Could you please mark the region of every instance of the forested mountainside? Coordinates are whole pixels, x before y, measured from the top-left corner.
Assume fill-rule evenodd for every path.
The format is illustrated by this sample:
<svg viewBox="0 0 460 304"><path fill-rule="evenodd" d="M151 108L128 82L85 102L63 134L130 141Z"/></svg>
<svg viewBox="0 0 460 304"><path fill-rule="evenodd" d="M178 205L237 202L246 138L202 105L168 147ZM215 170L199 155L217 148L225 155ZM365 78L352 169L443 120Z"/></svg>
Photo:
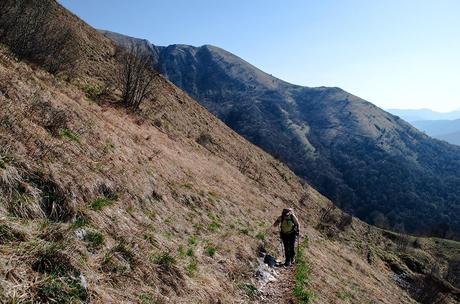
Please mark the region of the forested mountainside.
<svg viewBox="0 0 460 304"><path fill-rule="evenodd" d="M293 85L278 79L260 70L236 56L220 48L208 45L196 47L186 45L156 46L145 41L106 31L106 36L124 46L138 44L155 56L157 68L171 81L189 94L234 130L285 163L299 176L303 178L346 211L372 224L397 230L459 239L460 233L460 147L434 139L419 131L403 120L339 88L318 87L314 88Z"/></svg>

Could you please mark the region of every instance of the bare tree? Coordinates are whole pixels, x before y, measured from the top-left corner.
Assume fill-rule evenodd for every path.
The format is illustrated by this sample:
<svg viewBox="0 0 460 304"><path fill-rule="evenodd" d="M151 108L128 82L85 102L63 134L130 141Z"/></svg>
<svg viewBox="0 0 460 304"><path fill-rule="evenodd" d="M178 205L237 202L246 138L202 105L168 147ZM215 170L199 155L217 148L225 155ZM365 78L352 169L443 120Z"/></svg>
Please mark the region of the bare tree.
<svg viewBox="0 0 460 304"><path fill-rule="evenodd" d="M136 110L147 97L153 93L154 87L154 79L159 75L154 69L154 61L151 55L148 54L137 45L132 45L127 49L119 49L118 54L121 64L117 77L118 84L122 93L121 101L125 106Z"/></svg>

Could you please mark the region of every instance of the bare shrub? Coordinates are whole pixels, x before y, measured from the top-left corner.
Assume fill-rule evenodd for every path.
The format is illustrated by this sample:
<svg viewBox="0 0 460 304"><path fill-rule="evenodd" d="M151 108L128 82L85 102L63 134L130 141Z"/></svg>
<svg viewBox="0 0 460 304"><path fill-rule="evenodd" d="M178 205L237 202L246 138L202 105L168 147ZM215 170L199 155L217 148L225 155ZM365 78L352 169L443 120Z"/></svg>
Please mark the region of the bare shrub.
<svg viewBox="0 0 460 304"><path fill-rule="evenodd" d="M197 143L206 148L207 147L214 142L210 134L206 132L202 132L196 140Z"/></svg>
<svg viewBox="0 0 460 304"><path fill-rule="evenodd" d="M447 276L446 279L453 285L458 288L460 288L460 254L458 254L451 258L448 264Z"/></svg>
<svg viewBox="0 0 460 304"><path fill-rule="evenodd" d="M399 252L407 252L411 244L411 240L409 236L405 234L400 234L395 240L396 245Z"/></svg>
<svg viewBox="0 0 460 304"><path fill-rule="evenodd" d="M344 231L352 224L353 218L352 216L346 213L342 213L341 217L337 224L336 225L337 229L341 230L339 231Z"/></svg>
<svg viewBox="0 0 460 304"><path fill-rule="evenodd" d="M121 64L117 76L117 82L122 94L121 99L122 104L135 110L139 109L141 103L153 93L154 87L154 79L158 76L158 72L153 69L154 63L152 56L148 54L135 44L126 49L117 49L117 56Z"/></svg>
<svg viewBox="0 0 460 304"><path fill-rule="evenodd" d="M309 198L310 197L308 192L305 192L301 197L299 200L299 204L303 206L306 206L308 202Z"/></svg>
<svg viewBox="0 0 460 304"><path fill-rule="evenodd" d="M68 200L64 190L53 181L51 177L46 177L38 173L31 173L28 168L18 163L13 159L8 159L0 150L0 204L11 214L17 217L30 219L43 218L47 218L53 221L65 221L70 220L74 213L73 208Z"/></svg>
<svg viewBox="0 0 460 304"><path fill-rule="evenodd" d="M0 160L2 160L2 165L0 168L0 202L8 212L14 216L31 219L44 217L44 214L40 207L41 195L41 191L38 189L28 184L24 178L24 173L22 169L14 165L11 160L7 162L4 162L6 156L0 154Z"/></svg>
<svg viewBox="0 0 460 304"><path fill-rule="evenodd" d="M17 230L9 225L5 222L4 221L0 221L0 245L2 245L11 242L20 241L24 241L26 238L26 234L21 231Z"/></svg>
<svg viewBox="0 0 460 304"><path fill-rule="evenodd" d="M69 221L73 216L75 212L69 201L65 192L57 183L55 183L51 177L44 176L39 174L34 174L30 179L30 183L32 184L41 191L41 198L40 207L44 213L47 218L51 220L56 222L61 221Z"/></svg>
<svg viewBox="0 0 460 304"><path fill-rule="evenodd" d="M31 111L34 115L34 121L45 128L49 132L54 136L58 136L60 131L68 128L69 114L64 110L58 109L53 106L50 102L42 99L35 99L31 105Z"/></svg>
<svg viewBox="0 0 460 304"><path fill-rule="evenodd" d="M251 166L252 161L250 156L245 156L240 159L239 159L238 163L238 167L239 171L243 174L246 174L250 168Z"/></svg>
<svg viewBox="0 0 460 304"><path fill-rule="evenodd" d="M8 45L13 52L18 56L22 58L28 59L43 66L49 71L53 73L60 71L73 69L79 56L79 51L77 35L72 27L63 25L65 21L57 19L58 13L56 10L56 5L50 1L40 1L26 0L22 1L10 0L4 0L2 4L2 13L0 16L0 42Z"/></svg>
<svg viewBox="0 0 460 304"><path fill-rule="evenodd" d="M441 304L447 302L447 294L451 291L449 287L441 280L437 277L430 274L429 275L417 277L414 281L414 288L412 292L412 297L420 303L425 304Z"/></svg>
<svg viewBox="0 0 460 304"><path fill-rule="evenodd" d="M337 207L333 204L331 204L324 208L322 208L321 215L319 219L319 223L317 224L317 228L319 228L321 226L329 224L333 222L334 220L333 212L335 211Z"/></svg>

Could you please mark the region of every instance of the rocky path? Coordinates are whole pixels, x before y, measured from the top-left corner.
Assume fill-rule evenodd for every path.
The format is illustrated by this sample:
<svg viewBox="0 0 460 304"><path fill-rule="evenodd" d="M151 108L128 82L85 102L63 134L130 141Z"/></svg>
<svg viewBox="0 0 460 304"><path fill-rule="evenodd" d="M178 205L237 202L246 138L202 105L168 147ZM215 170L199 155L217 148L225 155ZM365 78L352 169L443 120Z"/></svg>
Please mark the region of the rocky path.
<svg viewBox="0 0 460 304"><path fill-rule="evenodd" d="M294 283L294 276L295 268L296 267L292 266L288 268L282 267L276 268L273 274L274 280L270 280L269 282L260 289L261 294L260 299L258 303L262 303L267 304L271 303L276 304L291 304L295 303L292 295Z"/></svg>

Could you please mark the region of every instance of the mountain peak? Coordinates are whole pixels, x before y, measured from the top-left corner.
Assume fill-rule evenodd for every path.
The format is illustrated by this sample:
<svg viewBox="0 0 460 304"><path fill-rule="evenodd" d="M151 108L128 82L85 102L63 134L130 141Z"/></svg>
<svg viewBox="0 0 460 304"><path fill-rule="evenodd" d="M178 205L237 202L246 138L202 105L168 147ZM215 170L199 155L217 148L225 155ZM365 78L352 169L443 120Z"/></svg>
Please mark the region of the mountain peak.
<svg viewBox="0 0 460 304"><path fill-rule="evenodd" d="M414 233L430 233L448 210L451 203L460 207L460 148L432 139L409 124L372 104L337 87L327 87L311 88L294 85L278 79L262 71L235 55L220 48L204 46L199 48L190 47L180 52L174 52L166 48L161 51L158 59L160 70L168 79L184 90L233 129L252 142L283 161L301 177L308 181L344 209L371 223L375 223L379 211L387 220L386 226ZM460 237L460 218L450 215L448 222L453 237ZM432 214L428 202L432 195L436 197L436 207L446 211ZM455 187L445 188L444 179L455 180ZM438 181L429 188L423 186L429 180ZM447 199L447 193L456 197L454 201ZM407 189L412 189L408 200ZM393 212L392 208L398 208L398 213Z"/></svg>

